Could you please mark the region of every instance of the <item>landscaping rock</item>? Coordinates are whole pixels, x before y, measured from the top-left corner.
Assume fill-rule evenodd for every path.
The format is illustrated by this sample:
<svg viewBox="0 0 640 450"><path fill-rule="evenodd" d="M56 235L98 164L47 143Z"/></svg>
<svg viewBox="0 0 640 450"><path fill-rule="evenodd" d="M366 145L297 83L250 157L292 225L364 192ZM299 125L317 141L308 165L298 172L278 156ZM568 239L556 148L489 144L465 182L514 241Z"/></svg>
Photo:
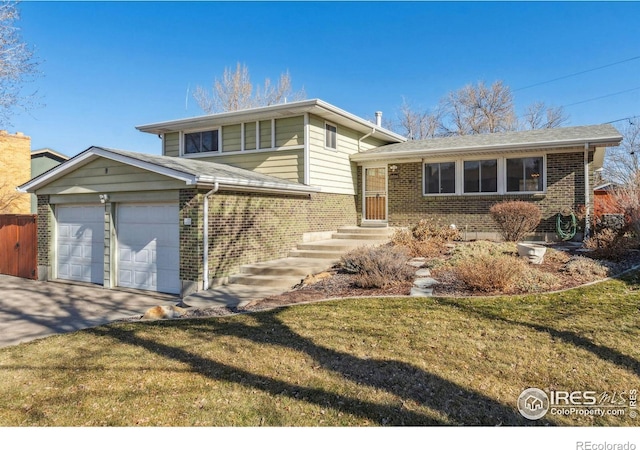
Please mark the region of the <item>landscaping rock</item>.
<svg viewBox="0 0 640 450"><path fill-rule="evenodd" d="M423 268L425 269L420 269L415 273L416 277L429 277L431 276L431 272L429 269Z"/></svg>
<svg viewBox="0 0 640 450"><path fill-rule="evenodd" d="M426 261L426 258L417 257L412 259L407 263L410 265L417 268L422 268L424 265Z"/></svg>
<svg viewBox="0 0 640 450"><path fill-rule="evenodd" d="M424 289L416 287L413 287L410 292L410 296L417 297L428 297L433 296L433 289L431 288L426 288Z"/></svg>
<svg viewBox="0 0 640 450"><path fill-rule="evenodd" d="M332 273L328 272L325 272L327 271L316 274L312 274L307 276L302 282L303 286L306 286L315 284L321 281L332 277L333 275Z"/></svg>
<svg viewBox="0 0 640 450"><path fill-rule="evenodd" d="M150 309L146 311L144 315L142 316L142 320L154 320L169 319L178 318L186 314L187 310L183 308L176 306L168 305L170 306L157 306Z"/></svg>
<svg viewBox="0 0 640 450"><path fill-rule="evenodd" d="M421 289L430 288L436 284L439 283L435 279L428 277L424 278L417 278L414 282L414 286Z"/></svg>

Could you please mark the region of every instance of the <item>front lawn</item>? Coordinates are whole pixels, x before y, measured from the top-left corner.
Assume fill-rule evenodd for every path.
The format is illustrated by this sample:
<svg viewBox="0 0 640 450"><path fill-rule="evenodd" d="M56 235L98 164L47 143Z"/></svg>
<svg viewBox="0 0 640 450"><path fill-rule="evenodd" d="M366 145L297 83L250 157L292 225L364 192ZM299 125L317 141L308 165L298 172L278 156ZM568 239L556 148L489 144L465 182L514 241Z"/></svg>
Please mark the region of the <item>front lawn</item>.
<svg viewBox="0 0 640 450"><path fill-rule="evenodd" d="M232 316L152 322L116 323L65 335L56 336L0 350L0 426L369 426L392 425L639 425L627 408L624 416L547 415L537 422L523 418L516 408L516 399L525 388L536 387L548 391L591 391L628 400L631 390L640 388L640 272L624 278L557 294L491 298L362 298L338 300Z"/></svg>

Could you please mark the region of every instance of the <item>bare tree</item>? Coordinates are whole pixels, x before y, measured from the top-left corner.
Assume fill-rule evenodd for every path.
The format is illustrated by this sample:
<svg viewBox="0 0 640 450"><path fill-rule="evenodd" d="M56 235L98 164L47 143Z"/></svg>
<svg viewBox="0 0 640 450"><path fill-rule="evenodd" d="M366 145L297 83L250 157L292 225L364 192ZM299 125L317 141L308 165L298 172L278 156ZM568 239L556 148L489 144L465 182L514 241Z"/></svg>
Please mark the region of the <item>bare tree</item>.
<svg viewBox="0 0 640 450"><path fill-rule="evenodd" d="M543 102L535 102L526 108L521 120L521 128L527 130L546 128L555 128L562 125L568 121L568 117L562 107L556 107L548 106Z"/></svg>
<svg viewBox="0 0 640 450"><path fill-rule="evenodd" d="M640 171L640 123L631 121L627 124L618 128L623 137L623 139L620 146L607 149L605 161L603 169L603 180L614 183L619 186L624 186L628 184L632 184L638 179Z"/></svg>
<svg viewBox="0 0 640 450"><path fill-rule="evenodd" d="M489 87L482 81L474 85L468 85L456 91L450 92L441 102L442 113L439 133L443 135L463 135L502 132L515 129L516 119L514 111L513 97L510 88L501 81L496 81Z"/></svg>
<svg viewBox="0 0 640 450"><path fill-rule="evenodd" d="M17 3L9 1L0 2L0 124L7 124L16 108L29 109L35 106L36 94L22 95L22 87L24 83L30 81L37 75L39 62L35 59L33 51L23 42L19 32L21 30L14 24L19 18Z"/></svg>
<svg viewBox="0 0 640 450"><path fill-rule="evenodd" d="M431 138L435 137L439 124L439 111L429 112L430 111L421 112L414 110L403 96L403 101L398 114L398 123L391 126L400 130L398 131L410 140L417 140Z"/></svg>
<svg viewBox="0 0 640 450"><path fill-rule="evenodd" d="M398 113L399 120L392 128L409 139L422 139L435 137L503 132L521 129L554 128L563 125L568 119L562 107L552 107L538 101L527 108L522 121L518 122L515 112L514 100L510 88L501 81L497 81L489 86L482 81L475 84L470 84L449 93L442 98L435 109L431 111L423 111L413 108L404 97Z"/></svg>
<svg viewBox="0 0 640 450"><path fill-rule="evenodd" d="M235 71L226 67L221 80L215 79L212 90L197 86L193 95L200 108L206 113L233 111L261 106L267 106L284 102L304 99L306 95L303 89L293 92L289 71L281 74L277 84L272 84L269 78L265 79L263 86L259 86L254 90L250 79L249 70L247 66L238 62Z"/></svg>

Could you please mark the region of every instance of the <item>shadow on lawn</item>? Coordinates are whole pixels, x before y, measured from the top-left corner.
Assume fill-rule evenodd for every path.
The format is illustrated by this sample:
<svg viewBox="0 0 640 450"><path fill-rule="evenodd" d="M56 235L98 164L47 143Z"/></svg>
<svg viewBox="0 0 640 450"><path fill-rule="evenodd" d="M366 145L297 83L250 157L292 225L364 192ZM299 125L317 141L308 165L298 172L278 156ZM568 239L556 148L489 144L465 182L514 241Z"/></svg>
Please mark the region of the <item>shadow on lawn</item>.
<svg viewBox="0 0 640 450"><path fill-rule="evenodd" d="M546 420L530 421L522 417L514 407L504 405L492 399L407 363L397 361L360 358L353 355L322 346L294 332L279 319L278 314L283 310L273 310L252 315L261 325L252 326L234 322L230 323L215 321L186 321L158 324L162 326L175 327L209 335L214 334L232 336L254 342L280 346L305 353L314 359L323 369L334 372L353 382L393 394L403 401L413 401L443 414L449 419L445 421L398 406L374 403L320 389L293 384L250 372L202 357L187 350L174 347L136 336L135 332L116 328L104 327L86 330L91 333L109 337L130 345L136 345L163 356L189 365L193 371L215 380L222 380L261 390L275 396L282 395L368 419L379 425L532 425L549 425L553 423Z"/></svg>
<svg viewBox="0 0 640 450"><path fill-rule="evenodd" d="M613 348L606 346L597 344L586 338L574 332L565 330L558 330L547 325L543 325L506 318L467 304L452 299L444 298L438 298L437 303L452 307L468 314L473 314L482 318L498 321L512 325L526 327L538 332L547 333L551 336L567 343L588 351L603 360L614 364L629 371L634 374L640 376L640 361Z"/></svg>

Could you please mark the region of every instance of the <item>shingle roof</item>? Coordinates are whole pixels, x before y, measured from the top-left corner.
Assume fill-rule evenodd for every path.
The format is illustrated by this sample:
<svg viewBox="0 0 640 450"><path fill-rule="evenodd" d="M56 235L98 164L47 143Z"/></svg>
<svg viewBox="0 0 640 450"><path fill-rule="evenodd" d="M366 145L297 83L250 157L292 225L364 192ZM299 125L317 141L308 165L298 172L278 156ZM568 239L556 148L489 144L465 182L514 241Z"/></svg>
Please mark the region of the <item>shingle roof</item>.
<svg viewBox="0 0 640 450"><path fill-rule="evenodd" d="M103 157L142 168L184 181L188 185L204 184L209 185L217 183L228 189L239 188L249 188L261 190L308 193L318 191L306 185L223 164L196 159L182 158L154 155L108 148L93 146L53 169L19 187L20 190L32 192L74 170L94 158Z"/></svg>
<svg viewBox="0 0 640 450"><path fill-rule="evenodd" d="M267 183L284 187L307 187L299 183L291 182L275 177L244 169L235 167L229 165L196 159L184 158L147 154L108 148L98 147L106 151L153 164L159 166L193 175L197 178L206 178L210 177L219 181L254 182Z"/></svg>
<svg viewBox="0 0 640 450"><path fill-rule="evenodd" d="M610 124L599 125L541 129L525 131L446 137L412 141L387 145L368 150L352 156L353 161L362 161L382 156L402 156L467 152L482 151L494 151L530 148L542 149L547 148L585 145L583 143L598 144L602 146L613 146L618 145L622 138L619 132Z"/></svg>

